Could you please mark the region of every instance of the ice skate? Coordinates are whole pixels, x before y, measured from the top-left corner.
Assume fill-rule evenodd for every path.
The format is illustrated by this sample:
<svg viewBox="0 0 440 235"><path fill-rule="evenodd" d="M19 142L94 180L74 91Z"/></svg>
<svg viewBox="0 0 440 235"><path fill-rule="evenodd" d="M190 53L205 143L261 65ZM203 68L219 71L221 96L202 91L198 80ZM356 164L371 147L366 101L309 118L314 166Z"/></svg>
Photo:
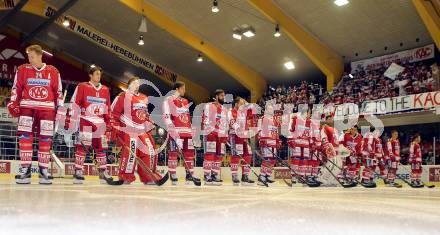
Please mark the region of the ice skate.
<svg viewBox="0 0 440 235"><path fill-rule="evenodd" d="M83 170L79 169L76 169L74 174L73 177L73 184L83 184L83 183L85 179L83 175Z"/></svg>
<svg viewBox="0 0 440 235"><path fill-rule="evenodd" d="M419 181L421 180L412 180L410 186L413 188L422 188L425 186Z"/></svg>
<svg viewBox="0 0 440 235"><path fill-rule="evenodd" d="M249 176L245 174L243 174L241 180L241 185L244 186L250 186L254 184L255 182L253 180L249 179Z"/></svg>
<svg viewBox="0 0 440 235"><path fill-rule="evenodd" d="M213 185L212 179L210 175L211 174L206 174L205 173L204 178L205 185Z"/></svg>
<svg viewBox="0 0 440 235"><path fill-rule="evenodd" d="M31 182L31 167L21 167L20 172L19 174L15 176L16 183L19 184L30 184Z"/></svg>
<svg viewBox="0 0 440 235"><path fill-rule="evenodd" d="M223 180L221 180L219 174L215 173L213 173L212 176L212 185L219 186L221 186L223 182Z"/></svg>
<svg viewBox="0 0 440 235"><path fill-rule="evenodd" d="M310 187L319 187L321 184L321 182L317 181L314 180L312 176L307 176L309 177L306 177L305 185L309 186Z"/></svg>
<svg viewBox="0 0 440 235"><path fill-rule="evenodd" d="M48 185L52 184L52 180L53 178L49 173L47 168L40 168L39 171L39 184L44 184Z"/></svg>
<svg viewBox="0 0 440 235"><path fill-rule="evenodd" d="M369 179L362 179L360 183L363 187L368 188L376 188L376 184L373 180Z"/></svg>
<svg viewBox="0 0 440 235"><path fill-rule="evenodd" d="M100 183L103 184L108 184L108 182L112 182L113 180L113 179L109 174L107 169L99 169L99 175Z"/></svg>
<svg viewBox="0 0 440 235"><path fill-rule="evenodd" d="M232 176L232 181L234 186L239 186L240 184L240 180L239 180L237 175L235 174L233 175Z"/></svg>
<svg viewBox="0 0 440 235"><path fill-rule="evenodd" d="M178 182L178 178L176 174L174 173L168 173L170 174L171 184L173 185L177 185Z"/></svg>
<svg viewBox="0 0 440 235"><path fill-rule="evenodd" d="M258 178L258 183L256 183L260 186L267 186L265 185L269 183L267 181L267 177L266 175L262 175L260 174Z"/></svg>
<svg viewBox="0 0 440 235"><path fill-rule="evenodd" d="M271 180L271 176L267 175L266 176L266 182L270 184L275 183L275 182L272 178Z"/></svg>

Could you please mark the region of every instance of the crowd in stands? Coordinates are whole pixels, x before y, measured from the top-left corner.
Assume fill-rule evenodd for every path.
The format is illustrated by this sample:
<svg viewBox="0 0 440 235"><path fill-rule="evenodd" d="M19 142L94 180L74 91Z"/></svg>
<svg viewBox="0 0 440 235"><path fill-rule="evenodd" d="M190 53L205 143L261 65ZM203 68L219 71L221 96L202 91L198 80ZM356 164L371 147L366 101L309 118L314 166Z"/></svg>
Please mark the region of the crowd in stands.
<svg viewBox="0 0 440 235"><path fill-rule="evenodd" d="M325 94L322 99L321 102L325 104L332 103L336 104L347 103L361 103L367 100L374 100L383 98L407 95L433 91L438 90L439 84L437 64L434 63L430 65L428 63L413 63L409 64L401 63L400 66L404 67L404 71L397 75L394 80L383 75L387 68L386 66L375 70L356 70L350 74L349 73L345 73L340 83L335 87L333 91Z"/></svg>

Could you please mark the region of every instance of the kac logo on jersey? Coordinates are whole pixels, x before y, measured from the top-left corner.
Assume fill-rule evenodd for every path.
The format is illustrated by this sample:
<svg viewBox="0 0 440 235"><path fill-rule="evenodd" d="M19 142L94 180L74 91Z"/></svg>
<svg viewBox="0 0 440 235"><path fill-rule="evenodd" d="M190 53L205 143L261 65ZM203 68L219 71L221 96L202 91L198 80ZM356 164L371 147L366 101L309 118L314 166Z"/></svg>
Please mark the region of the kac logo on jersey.
<svg viewBox="0 0 440 235"><path fill-rule="evenodd" d="M38 100L43 100L47 98L49 93L47 89L47 88L40 86L36 86L29 89L29 92L28 92L31 98Z"/></svg>
<svg viewBox="0 0 440 235"><path fill-rule="evenodd" d="M145 121L147 118L147 114L145 110L141 109L137 110L136 111L136 117L140 120Z"/></svg>

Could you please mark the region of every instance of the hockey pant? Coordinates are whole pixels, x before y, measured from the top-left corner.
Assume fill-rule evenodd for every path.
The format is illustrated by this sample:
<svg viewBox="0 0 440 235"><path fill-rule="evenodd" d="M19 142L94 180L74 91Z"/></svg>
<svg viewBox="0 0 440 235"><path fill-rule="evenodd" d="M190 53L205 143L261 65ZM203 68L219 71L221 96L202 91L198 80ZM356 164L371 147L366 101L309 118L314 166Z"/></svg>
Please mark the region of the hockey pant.
<svg viewBox="0 0 440 235"><path fill-rule="evenodd" d="M215 134L209 134L204 137L204 160L203 164L204 176L209 177L214 174L220 177L221 173L221 164L226 151L226 144L225 146L226 137L220 137Z"/></svg>
<svg viewBox="0 0 440 235"><path fill-rule="evenodd" d="M152 176L145 170L144 170L143 166L148 167L156 175L157 161L157 156L155 148L155 143L153 138L150 133L143 133L139 135L130 135L125 133L121 135L122 145L128 146L130 150L126 148L122 148L120 164L118 177L128 183L135 181L135 170L137 166L137 172L140 178L141 182L146 183L153 182ZM137 161L142 161L142 164ZM131 154L134 153L135 155Z"/></svg>
<svg viewBox="0 0 440 235"><path fill-rule="evenodd" d="M25 108L21 108L18 123L17 133L19 140L19 153L22 167L30 167L32 162L33 150L33 143L34 131L35 127L38 137L38 163L40 168L47 168L50 160L50 152L54 130L54 124L55 112L51 110L40 110Z"/></svg>
<svg viewBox="0 0 440 235"><path fill-rule="evenodd" d="M107 160L105 151L107 151L108 147L108 142L107 138L105 134L105 123L99 124L90 122L81 118L79 128L79 135L77 140L75 156L75 169L83 169L86 156L88 152L95 151L95 158L97 165L100 170L103 170L107 168Z"/></svg>
<svg viewBox="0 0 440 235"><path fill-rule="evenodd" d="M319 163L320 163L316 155L318 153L311 153L310 147L297 146L289 147L289 152L291 159L291 166L292 170L291 172L292 178L296 177L317 176L320 170Z"/></svg>
<svg viewBox="0 0 440 235"><path fill-rule="evenodd" d="M231 173L234 177L238 174L238 170L241 158L240 159L240 155L244 160L245 161L241 162L242 172L243 175L249 175L250 171L251 157L251 153L252 151L247 139L241 138L235 135L230 135L229 138L229 142L231 146L231 150L232 154L230 167L231 169Z"/></svg>
<svg viewBox="0 0 440 235"><path fill-rule="evenodd" d="M168 142L168 165L169 173L172 174L176 174L176 173L177 168L179 155L182 151L184 160L188 169L192 176L194 173L194 165L195 151L192 138L188 137L186 138L180 138L174 139L170 138Z"/></svg>

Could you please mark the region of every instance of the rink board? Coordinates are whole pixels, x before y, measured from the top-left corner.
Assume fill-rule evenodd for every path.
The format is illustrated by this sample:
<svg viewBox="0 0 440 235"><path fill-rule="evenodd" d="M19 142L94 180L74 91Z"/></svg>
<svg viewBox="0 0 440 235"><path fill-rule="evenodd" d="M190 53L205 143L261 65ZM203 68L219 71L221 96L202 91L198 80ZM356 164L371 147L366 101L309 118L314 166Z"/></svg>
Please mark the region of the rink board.
<svg viewBox="0 0 440 235"><path fill-rule="evenodd" d="M0 178L13 178L15 174L19 174L19 161L0 161ZM422 180L425 182L440 183L440 165L424 165L423 168ZM64 167L64 172L60 167L55 164L50 164L52 174L57 178L71 178L74 172L74 163L67 163ZM284 167L274 167L274 178L277 180L290 179L290 170ZM87 178L93 179L97 179L98 172L93 164L84 164L84 173ZM222 167L221 176L225 182L231 182L231 172L229 167ZM403 178L408 180L410 179L409 166L399 167L398 175ZM116 176L118 173L118 165L108 165L108 169L111 175ZM177 167L177 173L178 177L183 180L185 177L185 167ZM38 174L38 163L33 161L32 168L32 174ZM195 167L195 174L200 177L203 175L203 167ZM320 178L331 178L325 168L323 168ZM159 173L164 174L168 171L166 166L158 166ZM258 175L259 171L259 167L254 167L252 168ZM255 179L257 177L251 173L251 177ZM374 175L376 179L379 179L378 175ZM241 173L241 169L239 169L239 176Z"/></svg>

